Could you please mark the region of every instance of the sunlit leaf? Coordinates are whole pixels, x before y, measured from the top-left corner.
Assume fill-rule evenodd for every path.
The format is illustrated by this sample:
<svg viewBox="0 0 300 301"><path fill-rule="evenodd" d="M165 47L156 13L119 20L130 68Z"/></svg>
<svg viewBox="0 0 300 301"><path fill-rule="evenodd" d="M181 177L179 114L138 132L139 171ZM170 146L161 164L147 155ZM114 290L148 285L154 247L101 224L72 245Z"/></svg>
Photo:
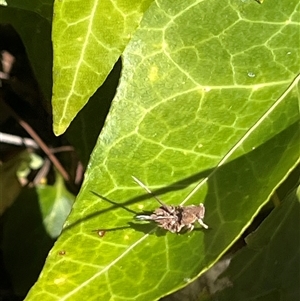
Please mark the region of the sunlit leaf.
<svg viewBox="0 0 300 301"><path fill-rule="evenodd" d="M91 154L104 123L117 87L120 75L121 63L118 62L103 84L89 100L85 106L78 114L67 130L66 133L68 140L75 148L80 160L85 166L87 165Z"/></svg>
<svg viewBox="0 0 300 301"><path fill-rule="evenodd" d="M299 107L298 90L300 65L297 33L299 29L296 16L299 11L299 1L283 1L274 6L271 0L259 6L255 1L188 1L176 2L163 0L151 6L124 53L122 77L112 107L91 158L83 186L62 234L50 254L40 278L25 300L70 300L81 299L118 300L155 300L189 283L217 261L238 238L273 192L299 161ZM199 228L190 233L177 235L157 228L153 225L134 221L135 212L154 210L160 205L131 179L134 174L167 204L205 204L207 214L203 221L211 227L207 230ZM65 256L58 256L61 250L65 250ZM96 232L98 228L107 232Z"/></svg>
<svg viewBox="0 0 300 301"><path fill-rule="evenodd" d="M144 12L148 7L152 1L150 0L136 1L129 1L119 0L115 1L103 0L95 0L82 2L70 0L55 1L54 11L53 36L54 58L54 85L53 92L54 130L57 135L63 133L77 114L104 81L126 46L130 39L132 34L138 25Z"/></svg>

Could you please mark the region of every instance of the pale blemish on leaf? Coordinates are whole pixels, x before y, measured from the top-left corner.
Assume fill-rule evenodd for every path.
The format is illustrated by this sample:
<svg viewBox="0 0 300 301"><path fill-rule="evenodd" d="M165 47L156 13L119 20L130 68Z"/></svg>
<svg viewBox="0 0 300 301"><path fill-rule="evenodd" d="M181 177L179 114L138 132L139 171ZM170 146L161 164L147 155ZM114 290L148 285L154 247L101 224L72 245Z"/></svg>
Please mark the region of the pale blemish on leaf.
<svg viewBox="0 0 300 301"><path fill-rule="evenodd" d="M64 277L60 277L62 278L58 278L54 280L54 284L59 285L60 285L66 282L66 278Z"/></svg>
<svg viewBox="0 0 300 301"><path fill-rule="evenodd" d="M139 204L138 207L139 210L141 210L145 207L144 206L143 204Z"/></svg>
<svg viewBox="0 0 300 301"><path fill-rule="evenodd" d="M157 66L155 65L156 66L152 66L149 71L148 77L151 82L153 82L157 80L159 76L158 75L158 70L159 70Z"/></svg>

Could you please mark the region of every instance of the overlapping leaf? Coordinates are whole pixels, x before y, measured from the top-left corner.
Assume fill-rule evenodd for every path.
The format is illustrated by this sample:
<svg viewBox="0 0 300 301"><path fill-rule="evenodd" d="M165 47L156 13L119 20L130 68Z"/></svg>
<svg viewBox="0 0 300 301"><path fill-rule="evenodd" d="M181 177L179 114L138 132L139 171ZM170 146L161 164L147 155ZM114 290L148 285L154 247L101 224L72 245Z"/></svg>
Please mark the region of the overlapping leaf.
<svg viewBox="0 0 300 301"><path fill-rule="evenodd" d="M299 51L296 33L299 29L296 16L299 12L299 3L295 1L283 1L275 8L271 2L261 5L253 1L191 1L178 2L160 1L148 10L139 30L134 35L124 54L122 79L110 113L92 156L83 187L62 234L49 256L41 277L25 300L71 300L93 298L101 300L154 300L187 284L214 263L239 236L274 190L299 160L299 118L297 86L299 82ZM168 204L187 204L204 202L207 210L205 221L211 228L180 235L168 233L151 225L134 222L134 212L155 209L159 204L132 181L131 175L138 177ZM106 229L98 235L95 229Z"/></svg>
<svg viewBox="0 0 300 301"><path fill-rule="evenodd" d="M21 0L7 0L6 3L8 8L14 8L31 11L36 13L48 20L50 22L51 22L53 13L53 4L54 0L42 0L44 1L38 0L25 1Z"/></svg>
<svg viewBox="0 0 300 301"><path fill-rule="evenodd" d="M298 187L297 195L294 191L285 202L279 207L275 209L257 231L248 237L247 242L247 247L240 252L233 260L229 268L226 272L226 276L231 283L231 287L225 290L218 295L218 300L282 300L289 301L298 300L300 296L299 288L300 274L298 268L300 264L299 260L300 250L299 232L300 228L299 222L300 212L299 204L300 196L300 191Z"/></svg>
<svg viewBox="0 0 300 301"><path fill-rule="evenodd" d="M55 239L60 233L62 225L71 209L74 198L67 190L60 175L58 175L56 183L52 186L42 185L36 188L24 189L11 207L7 211L3 223L3 236L1 248L3 255L3 259L5 263L5 267L10 273L11 284L16 294L21 296L26 294L37 278L43 265L45 257L53 245Z"/></svg>
<svg viewBox="0 0 300 301"><path fill-rule="evenodd" d="M50 102L52 91L52 55L51 32L51 25L49 21L43 18L34 12L30 11L32 9L23 10L14 8L14 7L10 5L7 7L0 7L0 17L1 23L11 24L20 36L25 47L29 59L34 71L34 75L35 75L46 99ZM24 78L24 87L21 87L27 92L33 90L37 93L36 86L32 87L32 83L26 78ZM8 51L12 51L14 55L19 56L20 48L16 51L12 45L10 45ZM36 101L42 102L44 100L40 96ZM31 19L31 23L27 21ZM10 44L9 42L6 47Z"/></svg>
<svg viewBox="0 0 300 301"><path fill-rule="evenodd" d="M53 38L54 56L54 93L52 101L54 113L54 132L59 135L63 133L77 114L104 81L118 59L130 39L131 35L138 25L142 17L143 13L148 7L152 1L150 0L136 1L129 1L118 0L114 1L102 0L96 0L83 2L68 0L66 1L56 1L54 8Z"/></svg>

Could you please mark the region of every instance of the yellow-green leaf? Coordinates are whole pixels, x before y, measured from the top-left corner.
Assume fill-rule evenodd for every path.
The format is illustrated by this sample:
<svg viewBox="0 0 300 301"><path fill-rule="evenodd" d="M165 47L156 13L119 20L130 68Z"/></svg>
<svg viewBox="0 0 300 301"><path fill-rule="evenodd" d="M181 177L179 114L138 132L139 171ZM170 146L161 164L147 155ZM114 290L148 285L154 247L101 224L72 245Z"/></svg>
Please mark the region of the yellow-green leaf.
<svg viewBox="0 0 300 301"><path fill-rule="evenodd" d="M54 131L58 135L63 133L77 114L104 81L128 43L134 31L139 24L144 12L152 1L150 0L136 1L138 0L130 1L118 0L114 1L104 0L79 1L67 0L62 1L56 0L54 7L53 37L54 59L54 68L53 73L54 83L52 100L54 116Z"/></svg>

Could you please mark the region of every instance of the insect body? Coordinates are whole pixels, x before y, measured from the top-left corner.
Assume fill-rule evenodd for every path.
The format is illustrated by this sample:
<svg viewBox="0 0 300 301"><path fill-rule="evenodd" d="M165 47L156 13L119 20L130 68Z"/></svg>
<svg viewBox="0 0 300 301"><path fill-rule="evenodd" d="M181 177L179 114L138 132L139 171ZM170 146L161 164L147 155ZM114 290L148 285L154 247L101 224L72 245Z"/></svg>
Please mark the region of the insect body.
<svg viewBox="0 0 300 301"><path fill-rule="evenodd" d="M137 215L135 219L141 220L145 220L157 222L158 226L169 231L173 233L179 233L183 229L187 229L188 231L192 231L194 227L194 223L197 222L204 228L207 229L208 227L203 221L205 213L205 206L201 203L197 206L193 205L185 206L178 205L178 206L164 204L163 202L154 195L152 193L144 184L137 179L138 178L133 177L134 180L149 193L159 202L161 206L159 208L155 209L153 213L149 215Z"/></svg>

